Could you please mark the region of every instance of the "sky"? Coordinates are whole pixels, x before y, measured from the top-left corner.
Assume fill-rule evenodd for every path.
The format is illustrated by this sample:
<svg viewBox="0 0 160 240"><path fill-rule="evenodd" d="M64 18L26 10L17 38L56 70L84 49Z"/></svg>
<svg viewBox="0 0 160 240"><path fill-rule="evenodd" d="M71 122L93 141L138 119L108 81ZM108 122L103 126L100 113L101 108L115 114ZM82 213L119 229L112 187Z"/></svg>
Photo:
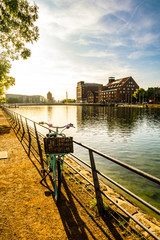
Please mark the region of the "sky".
<svg viewBox="0 0 160 240"><path fill-rule="evenodd" d="M39 18L36 24L39 27L40 39L31 46L32 56L26 60L20 60L12 62L11 76L15 77L17 84L9 89L7 93L31 95L41 95L45 97L49 90L57 101L66 98L66 91L68 94L68 98L76 98L76 90L77 82L81 81L99 83L106 85L110 76L115 77L117 79L125 77L132 76L139 86L145 89L149 87L160 87L160 0L37 0L33 1L39 6ZM33 4L32 0L27 1Z"/></svg>

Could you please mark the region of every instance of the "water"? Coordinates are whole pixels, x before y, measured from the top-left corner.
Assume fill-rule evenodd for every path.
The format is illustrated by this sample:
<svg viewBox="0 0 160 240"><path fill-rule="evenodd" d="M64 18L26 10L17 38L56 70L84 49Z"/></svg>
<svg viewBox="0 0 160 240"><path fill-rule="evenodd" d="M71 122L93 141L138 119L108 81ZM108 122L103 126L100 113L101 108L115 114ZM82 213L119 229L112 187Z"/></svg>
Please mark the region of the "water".
<svg viewBox="0 0 160 240"><path fill-rule="evenodd" d="M15 111L37 122L42 121L50 122L59 126L72 122L76 127L73 129L66 130L66 134L74 137L75 140L87 145L124 162L159 178L160 178L160 109L125 108L118 108L95 106L30 106L26 107L20 107ZM105 174L124 186L155 206L160 210L160 187L156 184L152 183L133 173L105 159L95 155L97 169L101 171ZM79 147L75 147L75 154L77 155L87 162L89 162L88 152Z"/></svg>

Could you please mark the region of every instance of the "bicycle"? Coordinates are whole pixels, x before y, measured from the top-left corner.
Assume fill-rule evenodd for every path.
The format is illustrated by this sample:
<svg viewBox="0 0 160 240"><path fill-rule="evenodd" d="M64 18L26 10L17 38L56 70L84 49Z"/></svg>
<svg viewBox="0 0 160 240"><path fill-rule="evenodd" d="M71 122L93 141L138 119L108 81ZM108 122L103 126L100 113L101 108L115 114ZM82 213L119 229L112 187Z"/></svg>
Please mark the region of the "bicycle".
<svg viewBox="0 0 160 240"><path fill-rule="evenodd" d="M62 132L66 129L69 129L70 127L74 127L72 123L66 125L61 127L56 127L49 123L43 122L39 122L40 125L47 125L49 128L49 132L44 139L44 143L45 153L47 161L47 165L48 169L43 169L40 171L44 174L47 173L42 179L40 182L42 185L42 183L51 172L53 172L53 183L55 198L56 202L58 202L60 198L61 189L62 175L63 168L64 156L72 152L73 154L73 138L71 137L66 137L66 135ZM57 129L55 130L57 131L53 132L52 132L51 128ZM62 129L60 133L59 134L59 129Z"/></svg>

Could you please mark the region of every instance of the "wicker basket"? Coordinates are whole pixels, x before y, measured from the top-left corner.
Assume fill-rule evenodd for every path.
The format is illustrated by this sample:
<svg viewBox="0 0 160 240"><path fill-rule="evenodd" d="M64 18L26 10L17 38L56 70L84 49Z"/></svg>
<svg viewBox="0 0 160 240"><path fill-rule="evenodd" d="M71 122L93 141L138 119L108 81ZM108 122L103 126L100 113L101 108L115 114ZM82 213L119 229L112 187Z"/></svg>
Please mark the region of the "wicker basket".
<svg viewBox="0 0 160 240"><path fill-rule="evenodd" d="M44 142L45 152L47 154L51 154L68 153L73 153L73 138L71 137L53 137L47 138L48 137L44 138Z"/></svg>

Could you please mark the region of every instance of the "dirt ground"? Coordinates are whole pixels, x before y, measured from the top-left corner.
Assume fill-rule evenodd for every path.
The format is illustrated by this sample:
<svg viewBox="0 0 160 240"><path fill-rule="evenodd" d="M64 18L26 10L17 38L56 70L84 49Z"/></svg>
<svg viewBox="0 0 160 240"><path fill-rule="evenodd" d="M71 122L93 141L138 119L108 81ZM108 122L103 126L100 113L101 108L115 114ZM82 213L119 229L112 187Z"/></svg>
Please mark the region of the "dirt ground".
<svg viewBox="0 0 160 240"><path fill-rule="evenodd" d="M44 239L79 240L92 239L96 240L105 239L123 239L120 234L110 221L106 224L107 220L103 220L95 214L91 214L90 210L88 206L92 198L85 194L82 188L81 188L65 173L63 179L61 200L58 205L55 203L53 194L46 188L40 184L41 176L40 170L41 168L40 164L32 157L29 158L21 143L17 138L13 130L10 126L2 109L0 107L0 152L6 151L8 156L6 159L0 159L0 211L0 240L16 239Z"/></svg>

